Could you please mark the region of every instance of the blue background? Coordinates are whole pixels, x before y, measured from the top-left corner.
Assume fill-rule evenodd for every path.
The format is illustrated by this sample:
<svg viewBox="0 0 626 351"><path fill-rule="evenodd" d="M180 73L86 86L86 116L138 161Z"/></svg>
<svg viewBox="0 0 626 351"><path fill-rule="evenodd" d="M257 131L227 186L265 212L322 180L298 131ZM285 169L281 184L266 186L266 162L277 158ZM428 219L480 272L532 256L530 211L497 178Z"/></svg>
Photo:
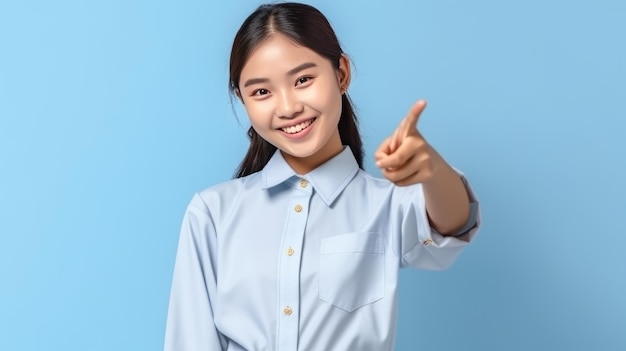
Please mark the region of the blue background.
<svg viewBox="0 0 626 351"><path fill-rule="evenodd" d="M470 178L481 199L485 224L476 242L466 250L453 268L445 272L402 271L398 350L626 350L626 140L626 3L622 1L376 1L311 1L327 15L356 66L350 92L358 108L368 157L367 168L377 174L371 156L380 141L390 133L416 98L428 98L429 105L419 124L423 134L444 156ZM243 19L260 3L256 1L53 1L0 1L0 350L161 350L178 230L185 207L195 191L231 177L247 146L245 113L239 105L231 106L227 91L227 62L232 38Z"/></svg>

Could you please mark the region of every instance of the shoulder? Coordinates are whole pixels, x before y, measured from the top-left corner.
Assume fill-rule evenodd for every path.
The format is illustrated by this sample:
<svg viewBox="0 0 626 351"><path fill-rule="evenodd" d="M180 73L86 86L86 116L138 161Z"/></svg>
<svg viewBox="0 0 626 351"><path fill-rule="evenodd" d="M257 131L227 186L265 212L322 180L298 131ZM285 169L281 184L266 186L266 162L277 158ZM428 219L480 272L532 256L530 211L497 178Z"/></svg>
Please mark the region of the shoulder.
<svg viewBox="0 0 626 351"><path fill-rule="evenodd" d="M371 186L385 188L390 188L394 185L389 180L382 178L377 177L360 168L355 177L355 180L363 182Z"/></svg>
<svg viewBox="0 0 626 351"><path fill-rule="evenodd" d="M408 186L398 186L385 178L377 177L363 170L359 170L349 186L347 195L351 197L364 196L369 202L388 205L391 208L406 208L406 206L410 206L422 204L424 200L423 192L421 183Z"/></svg>
<svg viewBox="0 0 626 351"><path fill-rule="evenodd" d="M356 175L353 183L361 185L373 190L378 191L391 192L399 194L413 193L417 191L421 191L421 184L416 184L408 186L397 186L393 183L387 179L383 178L377 177L371 174L364 170L360 169Z"/></svg>
<svg viewBox="0 0 626 351"><path fill-rule="evenodd" d="M216 184L199 191L193 196L188 206L189 209L195 209L206 213L219 211L229 207L234 203L238 202L240 198L245 197L246 194L261 188L261 176L259 172L247 176L229 180L222 183Z"/></svg>

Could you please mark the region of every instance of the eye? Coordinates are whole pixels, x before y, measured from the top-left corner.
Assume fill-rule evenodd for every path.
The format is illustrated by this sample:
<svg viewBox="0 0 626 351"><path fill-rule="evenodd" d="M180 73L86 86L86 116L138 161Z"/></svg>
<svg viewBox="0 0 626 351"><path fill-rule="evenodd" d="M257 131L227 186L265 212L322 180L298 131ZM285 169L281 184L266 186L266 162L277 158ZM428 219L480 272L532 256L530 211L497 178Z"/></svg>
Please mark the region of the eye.
<svg viewBox="0 0 626 351"><path fill-rule="evenodd" d="M304 84L308 82L314 78L309 76L305 76L297 79L296 86Z"/></svg>
<svg viewBox="0 0 626 351"><path fill-rule="evenodd" d="M252 96L261 96L269 94L269 91L266 89L257 89L252 92Z"/></svg>

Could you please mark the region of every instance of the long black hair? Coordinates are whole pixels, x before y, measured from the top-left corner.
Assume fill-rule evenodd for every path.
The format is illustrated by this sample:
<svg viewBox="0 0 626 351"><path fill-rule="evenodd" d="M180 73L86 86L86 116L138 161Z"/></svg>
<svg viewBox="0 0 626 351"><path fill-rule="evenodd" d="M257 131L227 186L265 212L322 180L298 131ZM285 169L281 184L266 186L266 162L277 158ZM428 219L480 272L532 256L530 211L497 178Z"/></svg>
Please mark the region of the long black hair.
<svg viewBox="0 0 626 351"><path fill-rule="evenodd" d="M300 45L310 49L329 60L335 69L339 69L341 57L343 53L335 33L325 16L317 9L309 5L297 3L277 3L260 5L244 22L236 34L233 44L230 57L230 79L229 83L231 94L236 94L239 89L239 82L242 70L253 49L264 40L276 33L282 34ZM247 130L250 141L249 148L236 173L236 177L242 177L259 171L264 167L275 152L276 147L265 140L251 127ZM342 144L349 145L360 168L363 168L363 157L364 153L356 116L348 94L344 93L342 97L342 109L338 127Z"/></svg>

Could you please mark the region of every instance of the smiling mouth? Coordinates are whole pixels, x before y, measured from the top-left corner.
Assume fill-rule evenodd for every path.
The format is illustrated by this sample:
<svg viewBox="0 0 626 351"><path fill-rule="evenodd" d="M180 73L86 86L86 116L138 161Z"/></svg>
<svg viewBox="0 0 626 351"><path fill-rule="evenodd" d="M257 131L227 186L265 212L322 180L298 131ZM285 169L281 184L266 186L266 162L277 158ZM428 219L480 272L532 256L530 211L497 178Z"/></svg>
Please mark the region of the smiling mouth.
<svg viewBox="0 0 626 351"><path fill-rule="evenodd" d="M307 128L314 122L316 118L314 118L302 122L296 125L283 128L279 128L285 133L290 134L294 134L298 133Z"/></svg>

